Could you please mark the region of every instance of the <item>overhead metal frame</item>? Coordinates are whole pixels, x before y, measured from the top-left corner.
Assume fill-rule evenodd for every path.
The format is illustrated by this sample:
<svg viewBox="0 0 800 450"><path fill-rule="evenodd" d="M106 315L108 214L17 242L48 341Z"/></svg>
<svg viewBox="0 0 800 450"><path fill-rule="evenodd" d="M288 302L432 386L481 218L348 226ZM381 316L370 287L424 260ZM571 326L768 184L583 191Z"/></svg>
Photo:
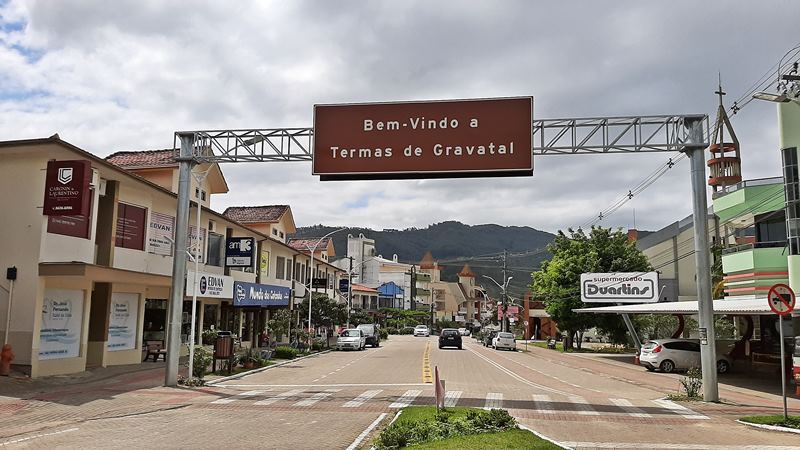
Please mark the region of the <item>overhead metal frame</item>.
<svg viewBox="0 0 800 450"><path fill-rule="evenodd" d="M532 127L534 155L591 154L662 152L680 152L689 144L707 147L709 142L691 142L690 129L696 122L703 122L704 141L708 140L708 115L690 115L632 116L534 120ZM265 129L187 131L175 133L174 149L179 149L179 135L194 135L193 159L196 163L223 162L312 161L313 128L269 128Z"/></svg>

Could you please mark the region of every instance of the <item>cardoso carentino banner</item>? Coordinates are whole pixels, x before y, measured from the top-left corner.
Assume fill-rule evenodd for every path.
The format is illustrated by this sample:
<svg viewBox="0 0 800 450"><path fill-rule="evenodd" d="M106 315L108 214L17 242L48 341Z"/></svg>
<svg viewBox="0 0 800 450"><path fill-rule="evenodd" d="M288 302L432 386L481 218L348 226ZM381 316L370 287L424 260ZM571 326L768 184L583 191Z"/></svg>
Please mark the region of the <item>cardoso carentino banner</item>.
<svg viewBox="0 0 800 450"><path fill-rule="evenodd" d="M590 303L649 303L658 301L658 272L634 272L632 273L585 273L581 275L581 298L583 302Z"/></svg>

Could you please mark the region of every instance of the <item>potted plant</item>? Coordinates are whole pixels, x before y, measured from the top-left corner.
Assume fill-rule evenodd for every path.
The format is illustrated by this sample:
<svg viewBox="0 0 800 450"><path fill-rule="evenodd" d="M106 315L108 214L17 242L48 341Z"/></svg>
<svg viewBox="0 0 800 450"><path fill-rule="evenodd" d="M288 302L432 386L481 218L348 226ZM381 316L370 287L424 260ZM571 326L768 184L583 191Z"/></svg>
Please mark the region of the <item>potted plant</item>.
<svg viewBox="0 0 800 450"><path fill-rule="evenodd" d="M247 348L242 354L238 355L238 362L246 369L252 369L261 366L262 362L261 354L259 349L255 348Z"/></svg>

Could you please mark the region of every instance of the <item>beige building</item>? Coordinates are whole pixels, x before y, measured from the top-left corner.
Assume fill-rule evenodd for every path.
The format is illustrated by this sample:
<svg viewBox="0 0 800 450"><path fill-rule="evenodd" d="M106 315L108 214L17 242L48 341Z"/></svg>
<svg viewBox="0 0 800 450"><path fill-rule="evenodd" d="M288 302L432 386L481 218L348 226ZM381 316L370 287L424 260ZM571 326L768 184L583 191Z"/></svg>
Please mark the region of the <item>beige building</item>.
<svg viewBox="0 0 800 450"><path fill-rule="evenodd" d="M430 280L426 286L430 291L434 307L435 316L437 320L455 321L464 324L480 324L480 311L483 298L483 288L475 283L475 275L471 270L469 265L465 265L460 272L458 282L447 282L441 280L441 269L428 251L420 263L420 273L428 276Z"/></svg>
<svg viewBox="0 0 800 450"><path fill-rule="evenodd" d="M9 194L0 198L4 236L0 238L0 268L16 267L18 271L11 308L9 341L16 356L13 364L35 377L84 371L86 367L140 363L145 340L165 340L170 294L176 203L177 167L169 161L173 151L119 152L103 160L54 136L50 138L0 142L0 187ZM241 224L209 209L211 195L227 192L227 185L217 165L201 165L194 170L208 175L193 180L194 197L190 217L189 246L197 256L199 276L195 276L195 262L188 262L188 295L198 288L197 340L204 328L227 329L239 334L244 345L257 345L271 308L292 306L292 296L304 292L293 269L297 263L306 268L308 258L280 240ZM90 207L87 216L42 215L47 161L85 161L91 166ZM252 237L257 243L256 259L250 267L237 268L225 267L226 237ZM246 286L252 293L267 287L285 295L285 306L235 305L234 288L246 298ZM3 327L9 301L7 280L0 280L0 311ZM190 332L191 296L183 304L183 340ZM321 260L317 269L335 278L343 272ZM198 231L195 201L201 202L200 226ZM286 232L294 223L286 221L276 230Z"/></svg>

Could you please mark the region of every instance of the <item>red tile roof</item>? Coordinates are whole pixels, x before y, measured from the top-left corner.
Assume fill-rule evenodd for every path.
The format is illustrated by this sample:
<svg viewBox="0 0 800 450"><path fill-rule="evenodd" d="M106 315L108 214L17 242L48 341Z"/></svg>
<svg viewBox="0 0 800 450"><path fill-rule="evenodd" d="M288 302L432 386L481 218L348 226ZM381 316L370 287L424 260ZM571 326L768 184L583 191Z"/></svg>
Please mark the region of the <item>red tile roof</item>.
<svg viewBox="0 0 800 450"><path fill-rule="evenodd" d="M378 293L378 291L377 290L357 283L353 283L352 286L352 290L355 291L361 292Z"/></svg>
<svg viewBox="0 0 800 450"><path fill-rule="evenodd" d="M331 239L332 238L327 237L320 240L320 238L310 237L312 238L293 238L288 240L287 244L293 248L304 252L308 253L310 248L312 248L316 245L315 253L326 250ZM316 243L319 241L319 244Z"/></svg>
<svg viewBox="0 0 800 450"><path fill-rule="evenodd" d="M471 269L469 265L470 264L465 264L461 271L458 275L464 277L470 277L475 278L475 274Z"/></svg>
<svg viewBox="0 0 800 450"><path fill-rule="evenodd" d="M169 167L176 166L177 162L174 160L178 152L174 149L165 149L163 150L127 151L122 151L116 152L105 158L109 162L123 168Z"/></svg>
<svg viewBox="0 0 800 450"><path fill-rule="evenodd" d="M267 206L237 207L229 207L224 211L223 215L232 220L242 223L277 223L289 208L289 205L271 205Z"/></svg>
<svg viewBox="0 0 800 450"><path fill-rule="evenodd" d="M425 269L433 269L436 265L434 260L430 251L429 251L427 252L426 252L419 264L420 268Z"/></svg>

